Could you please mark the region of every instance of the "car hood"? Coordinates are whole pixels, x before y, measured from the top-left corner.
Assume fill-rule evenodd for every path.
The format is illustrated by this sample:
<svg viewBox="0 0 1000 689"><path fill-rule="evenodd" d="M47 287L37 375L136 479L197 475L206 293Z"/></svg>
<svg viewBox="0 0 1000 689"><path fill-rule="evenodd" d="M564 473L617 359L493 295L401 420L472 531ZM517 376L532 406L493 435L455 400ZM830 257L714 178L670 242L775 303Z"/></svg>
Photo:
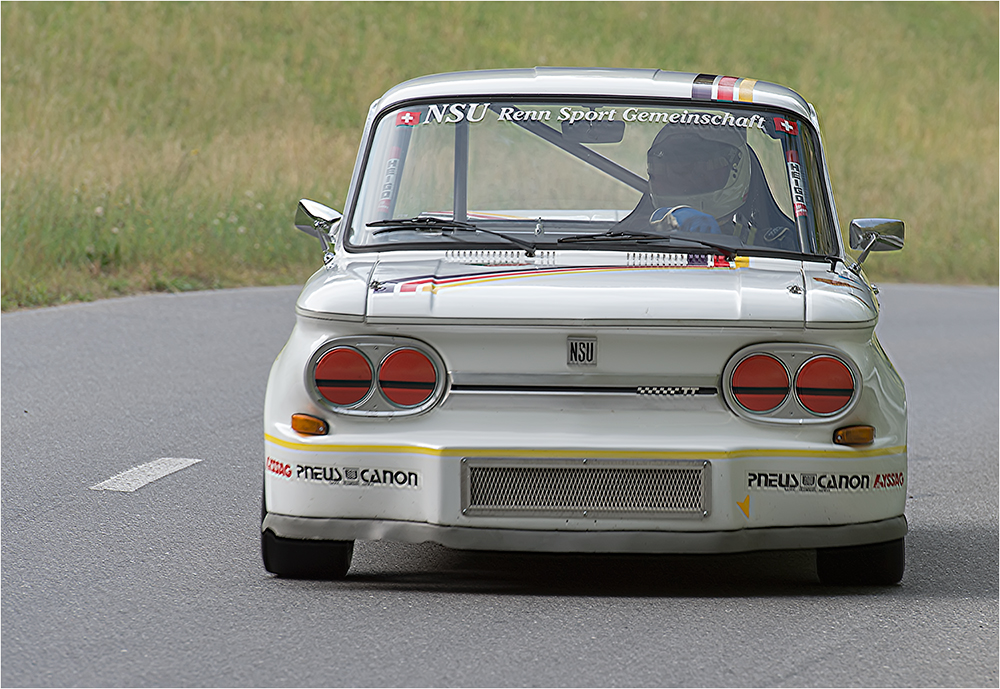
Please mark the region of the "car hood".
<svg viewBox="0 0 1000 689"><path fill-rule="evenodd" d="M860 327L874 323L878 311L867 285L855 276L844 276L825 270L807 271L801 262L740 257L731 260L709 255L660 254L599 256L587 255L576 261L555 260L554 256L505 261L484 253L487 259L443 258L346 260L321 271L308 283L299 300L299 313L320 317L343 317L375 323L449 323L642 324L728 325L802 327L806 325Z"/></svg>

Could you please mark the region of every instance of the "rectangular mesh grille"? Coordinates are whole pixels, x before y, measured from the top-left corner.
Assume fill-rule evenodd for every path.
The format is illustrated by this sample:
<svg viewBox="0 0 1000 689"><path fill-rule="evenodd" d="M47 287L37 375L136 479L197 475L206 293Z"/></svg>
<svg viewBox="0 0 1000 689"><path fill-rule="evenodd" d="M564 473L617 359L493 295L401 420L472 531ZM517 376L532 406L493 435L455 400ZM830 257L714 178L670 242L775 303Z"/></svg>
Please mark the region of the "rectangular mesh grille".
<svg viewBox="0 0 1000 689"><path fill-rule="evenodd" d="M470 516L602 516L609 517L704 516L708 512L707 485L710 464L702 461L658 461L643 462L600 460L537 460L468 459L463 464L463 508Z"/></svg>

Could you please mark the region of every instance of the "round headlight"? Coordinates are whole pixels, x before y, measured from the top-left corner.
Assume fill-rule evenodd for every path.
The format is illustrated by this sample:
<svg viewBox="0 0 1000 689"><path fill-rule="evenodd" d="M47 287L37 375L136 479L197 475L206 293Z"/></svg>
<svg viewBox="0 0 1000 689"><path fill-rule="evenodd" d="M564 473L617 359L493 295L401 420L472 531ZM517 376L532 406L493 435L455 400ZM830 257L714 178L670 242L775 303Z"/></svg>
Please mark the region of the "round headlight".
<svg viewBox="0 0 1000 689"><path fill-rule="evenodd" d="M378 383L384 397L392 403L401 407L412 407L420 405L429 399L434 392L437 382L437 373L433 364L427 356L415 349L401 348L390 353L382 363L379 370Z"/></svg>
<svg viewBox="0 0 1000 689"><path fill-rule="evenodd" d="M823 355L812 358L801 367L796 377L795 386L796 394L802 406L816 415L830 415L838 412L849 404L854 395L855 385L853 376L846 364L832 356Z"/></svg>
<svg viewBox="0 0 1000 689"><path fill-rule="evenodd" d="M372 368L365 356L351 347L335 347L323 355L317 362L314 373L316 387L324 399L337 406L348 406L358 403L367 396L372 386Z"/></svg>
<svg viewBox="0 0 1000 689"><path fill-rule="evenodd" d="M789 376L783 364L774 357L766 354L754 354L741 361L732 372L731 385L733 396L742 407L751 412L762 413L774 410L784 402L790 390Z"/></svg>

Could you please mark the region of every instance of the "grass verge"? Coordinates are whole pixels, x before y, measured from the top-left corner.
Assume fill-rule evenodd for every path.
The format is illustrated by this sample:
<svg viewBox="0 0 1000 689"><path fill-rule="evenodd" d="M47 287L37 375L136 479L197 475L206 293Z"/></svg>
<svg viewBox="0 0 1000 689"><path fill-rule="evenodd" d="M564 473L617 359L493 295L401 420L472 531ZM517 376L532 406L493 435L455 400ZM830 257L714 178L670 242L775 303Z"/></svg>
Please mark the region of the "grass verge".
<svg viewBox="0 0 1000 689"><path fill-rule="evenodd" d="M540 65L644 67L753 76L796 88L815 104L821 118L842 223L853 217L900 217L908 223L904 252L874 256L865 266L877 280L994 284L998 282L998 11L994 3L266 3L7 3L0 4L2 159L0 166L0 302L4 310L154 290L176 290L302 282L319 264L318 242L290 228L295 201L307 196L341 209L368 104L392 84L420 74L455 70Z"/></svg>

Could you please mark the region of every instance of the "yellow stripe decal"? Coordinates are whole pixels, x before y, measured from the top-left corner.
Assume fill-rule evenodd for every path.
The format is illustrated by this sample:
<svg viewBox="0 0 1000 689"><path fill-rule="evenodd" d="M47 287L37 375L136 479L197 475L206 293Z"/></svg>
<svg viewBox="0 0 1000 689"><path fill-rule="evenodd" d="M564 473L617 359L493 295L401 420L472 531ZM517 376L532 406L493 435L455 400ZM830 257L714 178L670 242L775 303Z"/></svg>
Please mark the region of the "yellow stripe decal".
<svg viewBox="0 0 1000 689"><path fill-rule="evenodd" d="M755 457L805 457L835 459L854 459L894 455L906 452L906 445L885 448L862 450L838 449L820 450L768 449L751 449L728 451L646 451L590 450L503 448L437 448L409 445L356 445L318 444L290 442L265 433L265 440L286 449L314 452L345 453L413 454L438 457L568 458L609 459L679 459L716 460Z"/></svg>
<svg viewBox="0 0 1000 689"><path fill-rule="evenodd" d="M739 90L738 101L753 102L753 89L758 80L754 79L744 79L739 86Z"/></svg>
<svg viewBox="0 0 1000 689"><path fill-rule="evenodd" d="M668 265L664 266L628 266L609 268L597 268L589 267L574 269L565 269L533 271L527 271L514 274L489 275L481 277L449 280L440 282L434 281L419 285L412 291L419 292L428 292L436 294L445 289L456 287L466 287L495 282L531 278L589 273L605 273L647 271L684 270L733 269L726 266L704 265ZM737 257L738 264L734 268L748 267L750 261L743 257Z"/></svg>

